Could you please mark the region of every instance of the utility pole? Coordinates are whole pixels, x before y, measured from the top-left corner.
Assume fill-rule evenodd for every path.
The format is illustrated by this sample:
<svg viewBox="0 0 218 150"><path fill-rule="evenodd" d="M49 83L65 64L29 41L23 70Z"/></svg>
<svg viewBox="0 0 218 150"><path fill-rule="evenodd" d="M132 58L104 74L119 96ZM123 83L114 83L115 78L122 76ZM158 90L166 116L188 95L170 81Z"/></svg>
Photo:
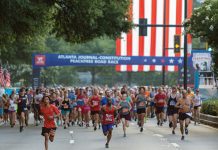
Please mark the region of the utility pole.
<svg viewBox="0 0 218 150"><path fill-rule="evenodd" d="M184 37L184 89L188 90L187 89L187 34L185 34ZM186 20L187 16L187 0L185 0L185 6L184 17Z"/></svg>

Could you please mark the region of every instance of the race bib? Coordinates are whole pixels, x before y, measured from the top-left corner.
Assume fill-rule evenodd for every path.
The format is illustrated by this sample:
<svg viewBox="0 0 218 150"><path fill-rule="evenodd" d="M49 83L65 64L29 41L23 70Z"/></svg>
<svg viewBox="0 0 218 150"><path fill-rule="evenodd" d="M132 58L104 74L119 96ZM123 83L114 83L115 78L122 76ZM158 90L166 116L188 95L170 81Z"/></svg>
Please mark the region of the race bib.
<svg viewBox="0 0 218 150"><path fill-rule="evenodd" d="M129 109L127 108L123 108L122 111L124 113L128 113L129 111Z"/></svg>
<svg viewBox="0 0 218 150"><path fill-rule="evenodd" d="M160 103L164 103L164 101L165 100L161 99L157 102Z"/></svg>
<svg viewBox="0 0 218 150"><path fill-rule="evenodd" d="M64 108L67 109L70 107L68 105L64 105Z"/></svg>
<svg viewBox="0 0 218 150"><path fill-rule="evenodd" d="M113 121L113 115L109 114L106 114L106 116L105 120L110 122Z"/></svg>
<svg viewBox="0 0 218 150"><path fill-rule="evenodd" d="M25 112L27 109L28 108L24 108Z"/></svg>
<svg viewBox="0 0 218 150"><path fill-rule="evenodd" d="M93 105L96 106L98 106L98 101L93 101Z"/></svg>
<svg viewBox="0 0 218 150"><path fill-rule="evenodd" d="M140 102L139 105L140 106L142 107L145 106L145 102Z"/></svg>
<svg viewBox="0 0 218 150"><path fill-rule="evenodd" d="M176 105L175 101L170 101L170 106L175 106Z"/></svg>

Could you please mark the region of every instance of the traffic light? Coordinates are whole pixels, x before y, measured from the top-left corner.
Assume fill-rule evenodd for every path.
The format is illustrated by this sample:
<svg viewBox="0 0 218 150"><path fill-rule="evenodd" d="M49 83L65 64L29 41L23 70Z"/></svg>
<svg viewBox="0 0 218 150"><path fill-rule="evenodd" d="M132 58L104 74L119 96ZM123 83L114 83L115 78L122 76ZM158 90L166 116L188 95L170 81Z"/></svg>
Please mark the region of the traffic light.
<svg viewBox="0 0 218 150"><path fill-rule="evenodd" d="M174 53L180 53L181 45L180 46L181 42L181 36L179 35L174 35Z"/></svg>
<svg viewBox="0 0 218 150"><path fill-rule="evenodd" d="M140 18L139 21L139 36L147 36L147 25L146 27L147 23L147 19L143 18Z"/></svg>

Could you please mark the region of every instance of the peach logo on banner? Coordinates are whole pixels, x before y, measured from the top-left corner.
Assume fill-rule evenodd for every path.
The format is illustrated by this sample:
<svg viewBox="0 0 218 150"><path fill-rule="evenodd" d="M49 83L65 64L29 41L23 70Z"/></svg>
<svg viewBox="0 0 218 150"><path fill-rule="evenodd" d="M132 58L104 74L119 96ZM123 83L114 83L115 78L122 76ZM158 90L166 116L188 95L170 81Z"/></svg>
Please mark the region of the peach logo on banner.
<svg viewBox="0 0 218 150"><path fill-rule="evenodd" d="M35 65L42 66L44 66L46 62L46 58L45 55L36 55L35 58Z"/></svg>

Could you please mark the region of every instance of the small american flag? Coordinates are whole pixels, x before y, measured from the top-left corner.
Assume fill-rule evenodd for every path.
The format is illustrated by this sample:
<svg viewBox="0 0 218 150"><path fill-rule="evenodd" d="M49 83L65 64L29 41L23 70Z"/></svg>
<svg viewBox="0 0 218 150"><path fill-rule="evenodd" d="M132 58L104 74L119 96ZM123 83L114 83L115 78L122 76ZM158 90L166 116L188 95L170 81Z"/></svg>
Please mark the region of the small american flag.
<svg viewBox="0 0 218 150"><path fill-rule="evenodd" d="M3 88L4 86L4 74L3 69L0 63L0 84Z"/></svg>

